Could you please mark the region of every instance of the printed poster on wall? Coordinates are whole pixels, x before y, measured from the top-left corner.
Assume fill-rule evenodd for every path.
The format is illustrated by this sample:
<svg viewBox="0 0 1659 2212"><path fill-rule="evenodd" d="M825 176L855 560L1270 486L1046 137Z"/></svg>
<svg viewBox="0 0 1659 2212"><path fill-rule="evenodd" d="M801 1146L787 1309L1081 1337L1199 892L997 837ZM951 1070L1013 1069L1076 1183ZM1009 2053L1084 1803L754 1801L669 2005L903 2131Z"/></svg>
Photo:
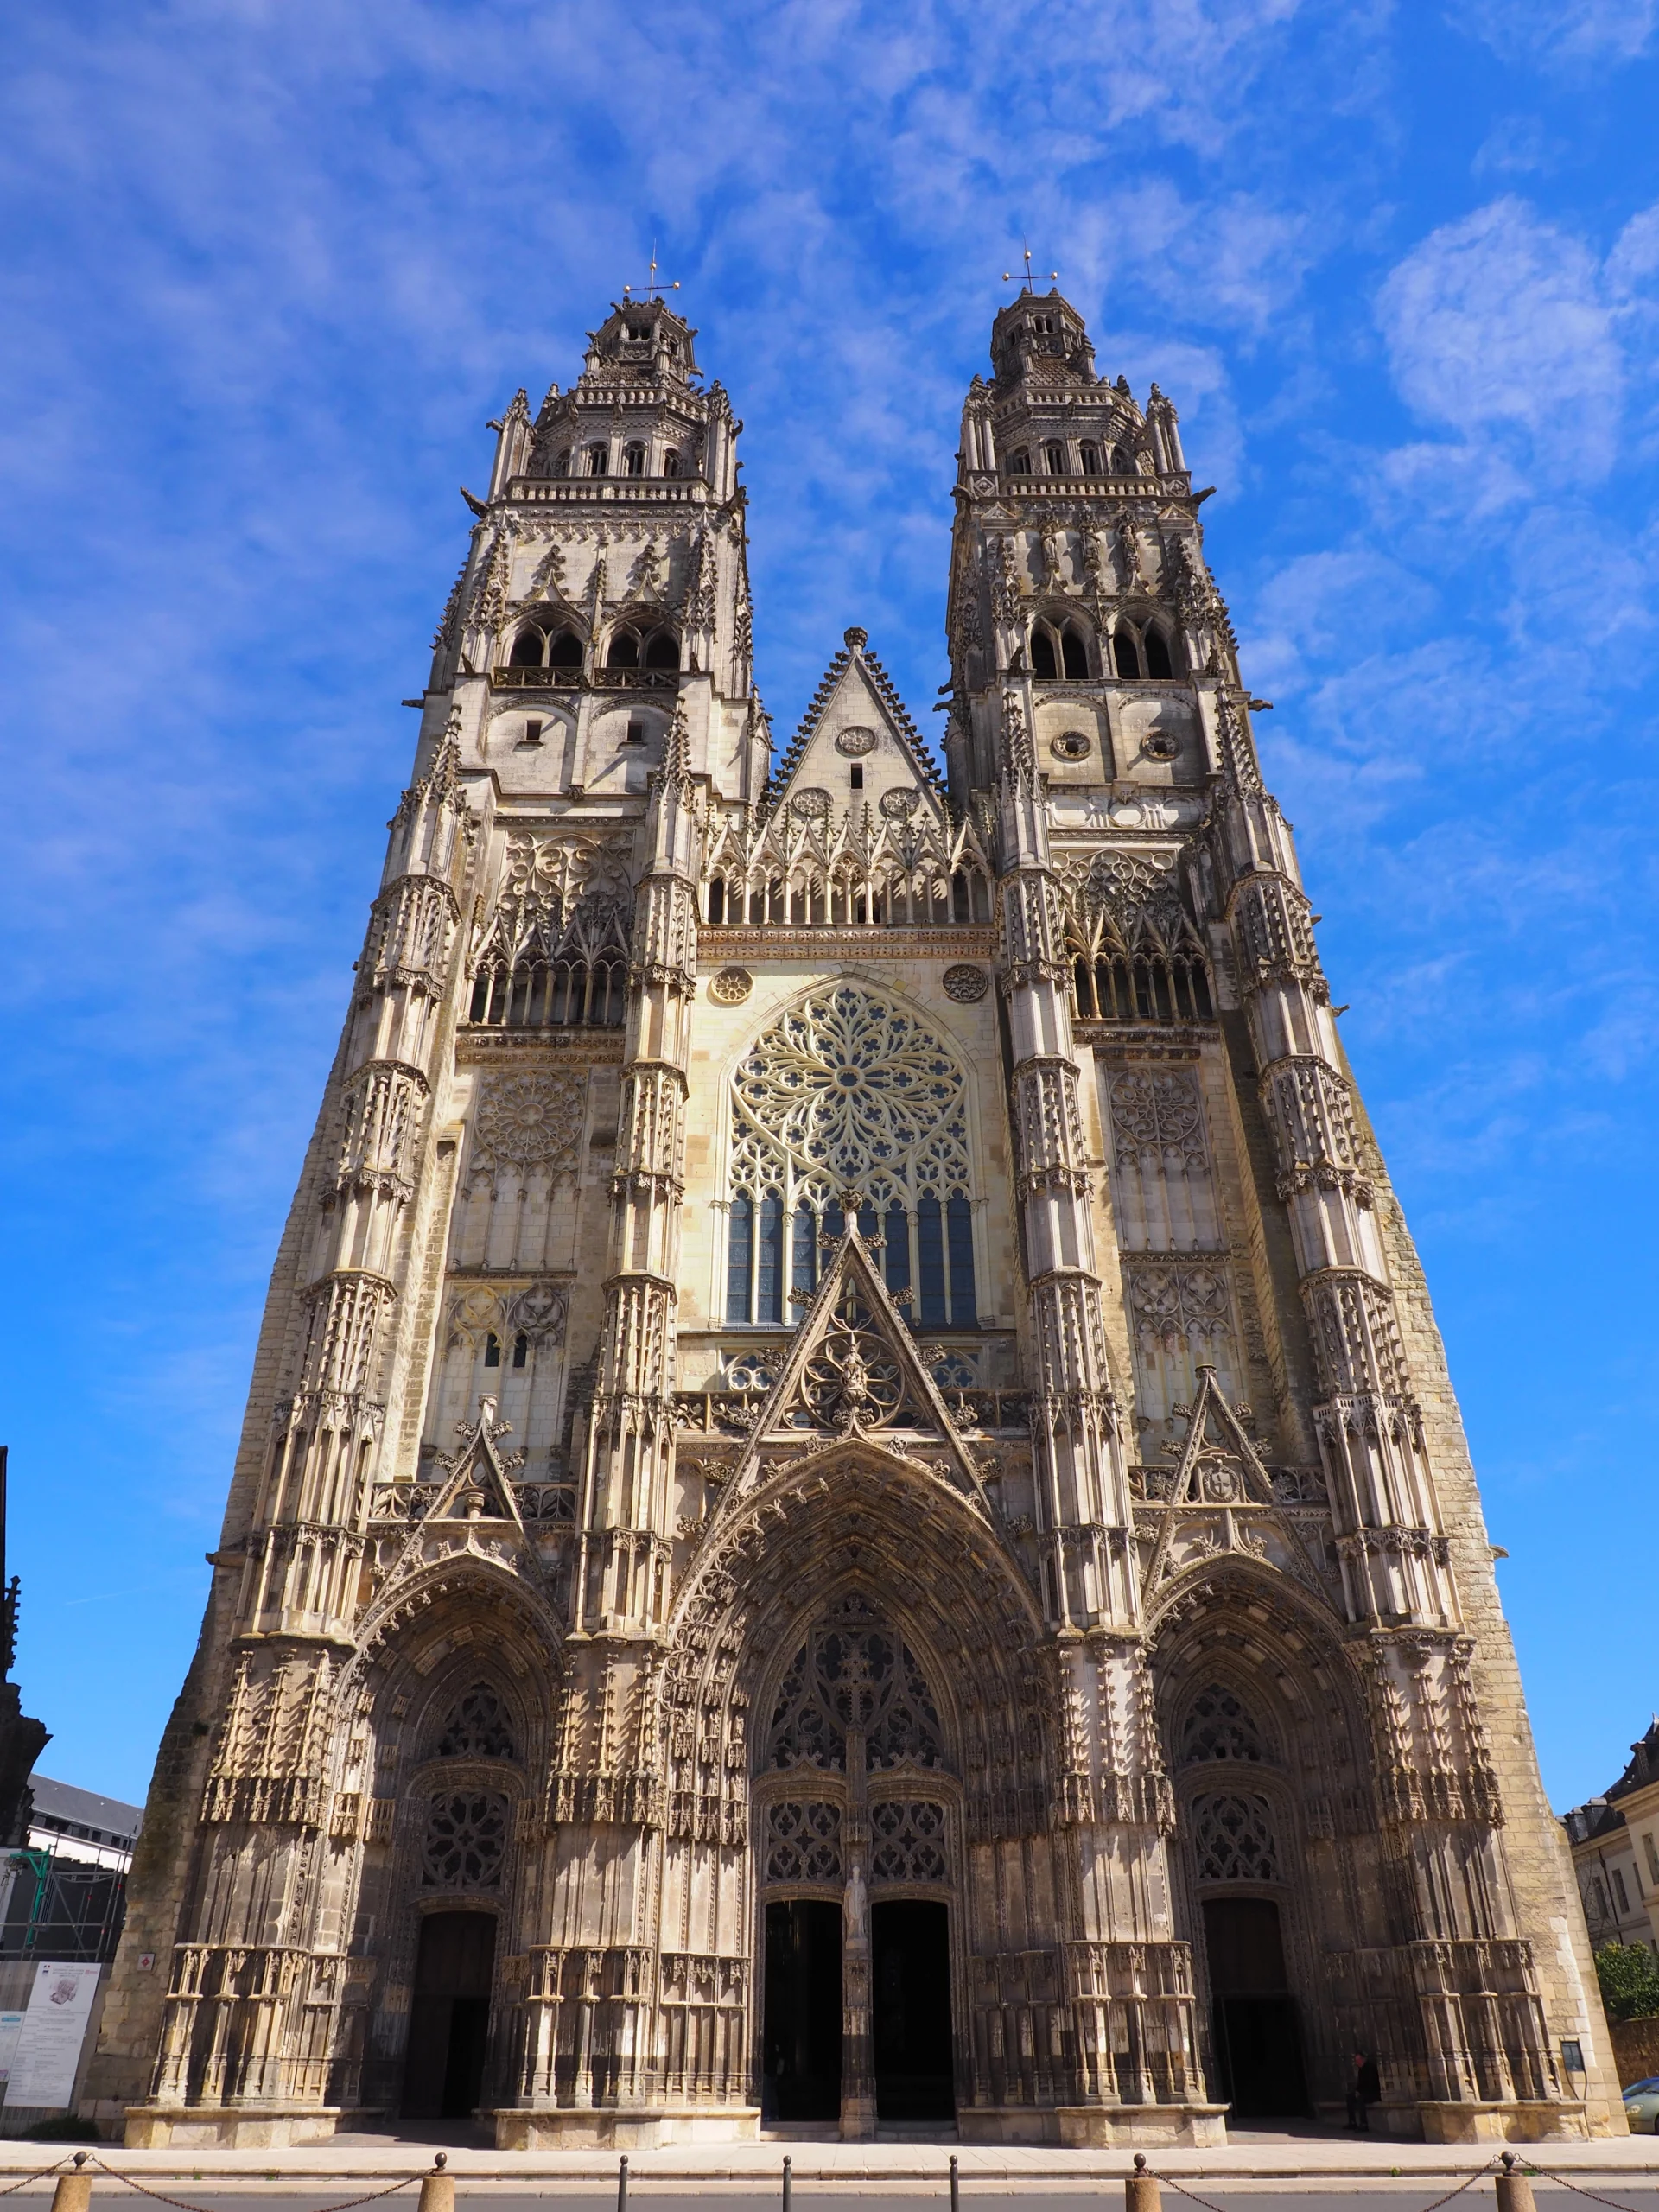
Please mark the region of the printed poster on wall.
<svg viewBox="0 0 1659 2212"><path fill-rule="evenodd" d="M0 2084L6 2082L16 2050L24 2016L22 2011L0 2011Z"/></svg>
<svg viewBox="0 0 1659 2212"><path fill-rule="evenodd" d="M64 2107L70 2101L100 1969L96 1963L43 1963L38 1966L5 2087L5 2102L14 2107Z"/></svg>

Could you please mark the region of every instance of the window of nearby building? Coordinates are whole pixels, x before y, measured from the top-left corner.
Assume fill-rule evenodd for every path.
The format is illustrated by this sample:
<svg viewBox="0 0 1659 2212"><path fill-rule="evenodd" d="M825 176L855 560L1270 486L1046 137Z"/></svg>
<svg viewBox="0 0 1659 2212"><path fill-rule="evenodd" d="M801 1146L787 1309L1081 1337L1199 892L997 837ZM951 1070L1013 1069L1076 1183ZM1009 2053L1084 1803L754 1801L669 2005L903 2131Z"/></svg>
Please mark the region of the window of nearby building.
<svg viewBox="0 0 1659 2212"><path fill-rule="evenodd" d="M1611 1872L1611 1880L1620 1914L1628 1913L1630 1908L1627 1891L1621 1869L1614 1868Z"/></svg>
<svg viewBox="0 0 1659 2212"><path fill-rule="evenodd" d="M1653 1834L1643 1834L1643 1842L1650 1879L1659 1884L1659 1852L1656 1853Z"/></svg>

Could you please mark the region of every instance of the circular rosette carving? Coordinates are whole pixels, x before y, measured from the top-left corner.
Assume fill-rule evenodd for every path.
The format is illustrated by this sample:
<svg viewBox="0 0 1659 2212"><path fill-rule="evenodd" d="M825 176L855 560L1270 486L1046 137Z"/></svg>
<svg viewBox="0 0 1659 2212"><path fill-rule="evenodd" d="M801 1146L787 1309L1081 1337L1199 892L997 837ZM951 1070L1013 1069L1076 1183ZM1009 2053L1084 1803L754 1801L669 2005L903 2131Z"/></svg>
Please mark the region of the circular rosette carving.
<svg viewBox="0 0 1659 2212"><path fill-rule="evenodd" d="M423 1851L423 1881L429 1885L457 1889L480 1889L499 1885L505 1846L508 1808L505 1797L491 1793L468 1791L433 1798Z"/></svg>
<svg viewBox="0 0 1659 2212"><path fill-rule="evenodd" d="M709 995L717 1004L737 1005L747 999L754 987L751 972L740 966L729 966L718 970L709 982Z"/></svg>
<svg viewBox="0 0 1659 2212"><path fill-rule="evenodd" d="M883 1339L872 1333L838 1326L827 1333L815 1355L807 1362L804 1379L804 1395L820 1424L846 1432L878 1427L892 1420L905 1402L905 1383L897 1358Z"/></svg>
<svg viewBox="0 0 1659 2212"><path fill-rule="evenodd" d="M869 728L853 725L839 733L835 741L836 749L845 757L858 758L866 756L874 750L878 741L876 733Z"/></svg>
<svg viewBox="0 0 1659 2212"><path fill-rule="evenodd" d="M950 966L944 972L943 987L948 997L959 1003L975 1003L983 999L988 987L988 978L983 969L971 964L963 963Z"/></svg>
<svg viewBox="0 0 1659 2212"><path fill-rule="evenodd" d="M474 1141L479 1152L496 1160L523 1166L549 1165L557 1171L572 1166L585 1114L585 1085L574 1077L539 1073L489 1077L483 1088L474 1118Z"/></svg>
<svg viewBox="0 0 1659 2212"><path fill-rule="evenodd" d="M802 1164L845 1185L876 1168L902 1164L937 1130L960 1119L964 1090L963 1071L946 1047L906 1013L859 988L843 985L792 1010L757 1040L735 1077L738 1100L754 1124L791 1152Z"/></svg>
<svg viewBox="0 0 1659 2212"><path fill-rule="evenodd" d="M1092 741L1085 732L1073 729L1060 734L1051 741L1050 751L1057 759L1068 761L1077 761L1088 758L1092 749Z"/></svg>

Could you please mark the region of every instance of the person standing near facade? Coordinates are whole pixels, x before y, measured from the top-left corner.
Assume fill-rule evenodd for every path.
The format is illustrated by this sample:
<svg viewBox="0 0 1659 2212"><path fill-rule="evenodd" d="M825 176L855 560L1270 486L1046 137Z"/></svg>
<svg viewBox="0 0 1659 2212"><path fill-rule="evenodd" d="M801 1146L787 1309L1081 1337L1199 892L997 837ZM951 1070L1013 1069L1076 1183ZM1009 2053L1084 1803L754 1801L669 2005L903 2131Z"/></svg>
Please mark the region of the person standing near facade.
<svg viewBox="0 0 1659 2212"><path fill-rule="evenodd" d="M1379 2101L1382 2094L1378 2070L1374 2056L1357 2051L1353 2055L1353 2079L1346 2097L1349 2128L1369 2133L1368 2107Z"/></svg>

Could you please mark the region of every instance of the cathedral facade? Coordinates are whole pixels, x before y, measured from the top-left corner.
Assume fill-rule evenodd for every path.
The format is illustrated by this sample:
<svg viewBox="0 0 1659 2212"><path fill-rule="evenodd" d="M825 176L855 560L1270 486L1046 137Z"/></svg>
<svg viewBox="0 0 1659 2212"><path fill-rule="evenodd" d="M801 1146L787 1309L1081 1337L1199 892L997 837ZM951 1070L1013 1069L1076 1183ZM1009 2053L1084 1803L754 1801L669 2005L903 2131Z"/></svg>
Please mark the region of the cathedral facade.
<svg viewBox="0 0 1659 2212"><path fill-rule="evenodd" d="M901 2121L988 2141L1211 2143L1232 2117L1340 2110L1357 2050L1377 2059L1382 2127L1437 2139L1540 2139L1623 2127L1573 1872L1543 1795L1471 1468L1421 1268L1345 1063L1287 823L1262 781L1243 683L1170 401L1097 376L1084 324L1057 291L1006 306L963 409L950 568L942 773L862 629L849 629L791 742L776 755L754 683L738 422L665 303L625 301L594 334L575 385L505 410L491 483L437 635L412 780L397 811L340 1046L275 1268L202 1638L159 1758L92 2084L92 2110L130 2143L285 2143L395 2116L488 2115L503 2146L645 2143L830 2120L852 2139Z"/></svg>

